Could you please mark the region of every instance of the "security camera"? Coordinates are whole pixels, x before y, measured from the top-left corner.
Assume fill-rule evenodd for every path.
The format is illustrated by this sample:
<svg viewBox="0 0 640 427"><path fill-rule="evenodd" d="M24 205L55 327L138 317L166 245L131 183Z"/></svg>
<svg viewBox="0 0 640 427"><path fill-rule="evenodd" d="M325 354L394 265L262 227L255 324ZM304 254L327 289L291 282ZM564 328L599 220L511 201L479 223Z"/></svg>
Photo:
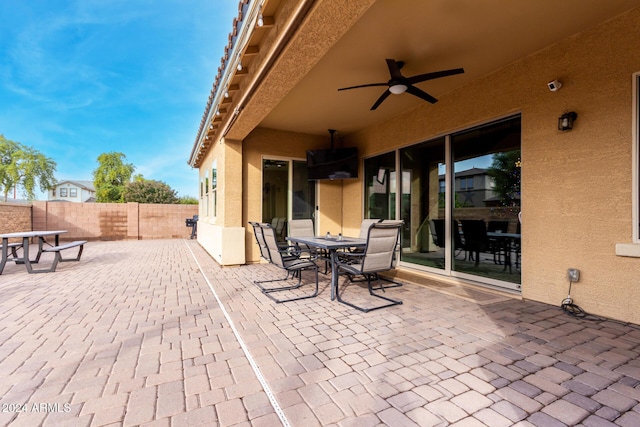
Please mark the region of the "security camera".
<svg viewBox="0 0 640 427"><path fill-rule="evenodd" d="M555 92L561 88L562 86L562 85L558 80L554 80L548 83L547 84L550 91Z"/></svg>

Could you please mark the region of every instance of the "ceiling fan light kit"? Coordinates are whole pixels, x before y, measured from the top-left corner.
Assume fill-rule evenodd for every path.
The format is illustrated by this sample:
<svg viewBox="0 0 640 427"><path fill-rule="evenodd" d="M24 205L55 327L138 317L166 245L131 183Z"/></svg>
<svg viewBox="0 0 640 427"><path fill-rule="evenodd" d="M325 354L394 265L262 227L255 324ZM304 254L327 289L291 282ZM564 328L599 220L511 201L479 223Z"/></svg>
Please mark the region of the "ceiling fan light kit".
<svg viewBox="0 0 640 427"><path fill-rule="evenodd" d="M402 84L396 84L394 85L389 87L389 91L393 94L397 94L396 95L404 93L408 88L406 85Z"/></svg>
<svg viewBox="0 0 640 427"><path fill-rule="evenodd" d="M397 61L393 59L386 59L387 65L391 79L385 83L374 83L341 88L337 89L340 91L366 87L383 86L387 86L387 88L370 109L375 110L390 94L394 94L398 95L407 92L417 97L433 104L437 99L413 85L422 82L452 75L464 73L464 69L460 68L429 73L408 77L403 76L400 70L404 65L404 61Z"/></svg>

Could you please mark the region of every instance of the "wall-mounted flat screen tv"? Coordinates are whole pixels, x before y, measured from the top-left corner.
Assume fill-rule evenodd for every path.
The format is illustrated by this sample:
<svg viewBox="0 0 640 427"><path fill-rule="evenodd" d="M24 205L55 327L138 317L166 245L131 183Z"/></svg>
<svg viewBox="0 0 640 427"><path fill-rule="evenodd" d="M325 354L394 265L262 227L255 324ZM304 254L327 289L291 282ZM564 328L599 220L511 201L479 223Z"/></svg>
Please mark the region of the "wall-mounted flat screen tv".
<svg viewBox="0 0 640 427"><path fill-rule="evenodd" d="M322 150L313 150L307 151L308 180L322 180L326 179L333 180L338 179L357 178L359 162L358 157L358 150L356 147L342 148Z"/></svg>

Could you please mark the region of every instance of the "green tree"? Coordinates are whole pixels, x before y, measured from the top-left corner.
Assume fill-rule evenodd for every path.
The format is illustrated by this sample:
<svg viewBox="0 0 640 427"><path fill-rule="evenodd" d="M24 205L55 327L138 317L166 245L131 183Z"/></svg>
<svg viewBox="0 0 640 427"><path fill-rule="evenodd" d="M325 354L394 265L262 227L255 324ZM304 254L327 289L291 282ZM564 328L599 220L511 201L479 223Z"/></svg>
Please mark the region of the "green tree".
<svg viewBox="0 0 640 427"><path fill-rule="evenodd" d="M54 175L56 168L56 163L51 159L33 148L7 139L2 135L0 135L0 188L4 197L4 201L7 201L9 192L16 187L20 187L23 195L29 200L35 200L35 188L38 183L41 191L46 191L54 186L56 182Z"/></svg>
<svg viewBox="0 0 640 427"><path fill-rule="evenodd" d="M141 176L137 176L136 180L127 184L124 191L124 202L132 202L156 204L174 204L178 203L178 198L175 191L168 185L161 181L143 179Z"/></svg>
<svg viewBox="0 0 640 427"><path fill-rule="evenodd" d="M514 151L501 152L494 155L491 166L487 170L488 174L493 178L495 185L495 189L502 202L503 206L511 207L520 205L521 159L520 161L521 154L520 150L512 150Z"/></svg>
<svg viewBox="0 0 640 427"><path fill-rule="evenodd" d="M178 203L181 204L199 204L199 203L198 199L192 196L181 196L179 199Z"/></svg>
<svg viewBox="0 0 640 427"><path fill-rule="evenodd" d="M93 171L94 185L96 192L96 202L119 203L124 201L124 193L126 185L130 182L132 176L135 169L134 165L129 163L125 163L126 155L120 152L101 153L97 159L99 166Z"/></svg>

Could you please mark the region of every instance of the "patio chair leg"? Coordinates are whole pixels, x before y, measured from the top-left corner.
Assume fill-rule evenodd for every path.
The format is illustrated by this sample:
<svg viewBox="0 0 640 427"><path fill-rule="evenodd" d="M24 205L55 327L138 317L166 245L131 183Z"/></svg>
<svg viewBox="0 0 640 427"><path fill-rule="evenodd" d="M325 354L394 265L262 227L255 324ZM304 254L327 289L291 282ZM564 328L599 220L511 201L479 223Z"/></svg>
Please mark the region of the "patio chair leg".
<svg viewBox="0 0 640 427"><path fill-rule="evenodd" d="M386 293L386 289L390 288L394 288L403 286L403 284L399 282L397 282L389 278L381 276L376 273L375 276L378 281L384 281L390 283L390 285L385 285L381 284L377 287L373 287L373 290L381 290Z"/></svg>
<svg viewBox="0 0 640 427"><path fill-rule="evenodd" d="M272 300L277 303L282 303L300 300L305 299L312 298L318 295L319 292L318 269L316 265L315 268L311 268L315 274L315 289L313 293L309 295L307 295L285 299L280 299L276 298L271 294L280 291L298 289L301 285L301 270L298 270L298 275L299 279L297 285L285 287L277 288L273 288L262 292Z"/></svg>
<svg viewBox="0 0 640 427"><path fill-rule="evenodd" d="M287 272L287 274L284 278L260 281L254 281L254 283L260 288L263 293L273 292L283 290L288 290L295 289L301 286L301 276L291 272ZM267 288L260 285L263 283L268 283L282 282L298 277L298 284L284 287L279 287Z"/></svg>
<svg viewBox="0 0 640 427"><path fill-rule="evenodd" d="M375 293L371 283L370 276L366 276L368 277L367 284L370 295L379 298L388 302L389 303L378 306L372 307L365 307L359 306L355 304L342 299L340 295L340 292L336 292L336 296L338 301L349 306L365 313L371 311L396 305L400 305L404 303L400 300L398 300L381 295Z"/></svg>
<svg viewBox="0 0 640 427"><path fill-rule="evenodd" d="M381 276L376 273L372 273L374 274L366 275L364 279L356 280L353 275L347 274L348 277L351 282L360 282L369 281L374 278L378 281L384 281L390 283L390 285L386 285L380 284L376 287L373 287L373 290L381 290L386 293L386 289L391 288L400 287L404 285L391 279Z"/></svg>

